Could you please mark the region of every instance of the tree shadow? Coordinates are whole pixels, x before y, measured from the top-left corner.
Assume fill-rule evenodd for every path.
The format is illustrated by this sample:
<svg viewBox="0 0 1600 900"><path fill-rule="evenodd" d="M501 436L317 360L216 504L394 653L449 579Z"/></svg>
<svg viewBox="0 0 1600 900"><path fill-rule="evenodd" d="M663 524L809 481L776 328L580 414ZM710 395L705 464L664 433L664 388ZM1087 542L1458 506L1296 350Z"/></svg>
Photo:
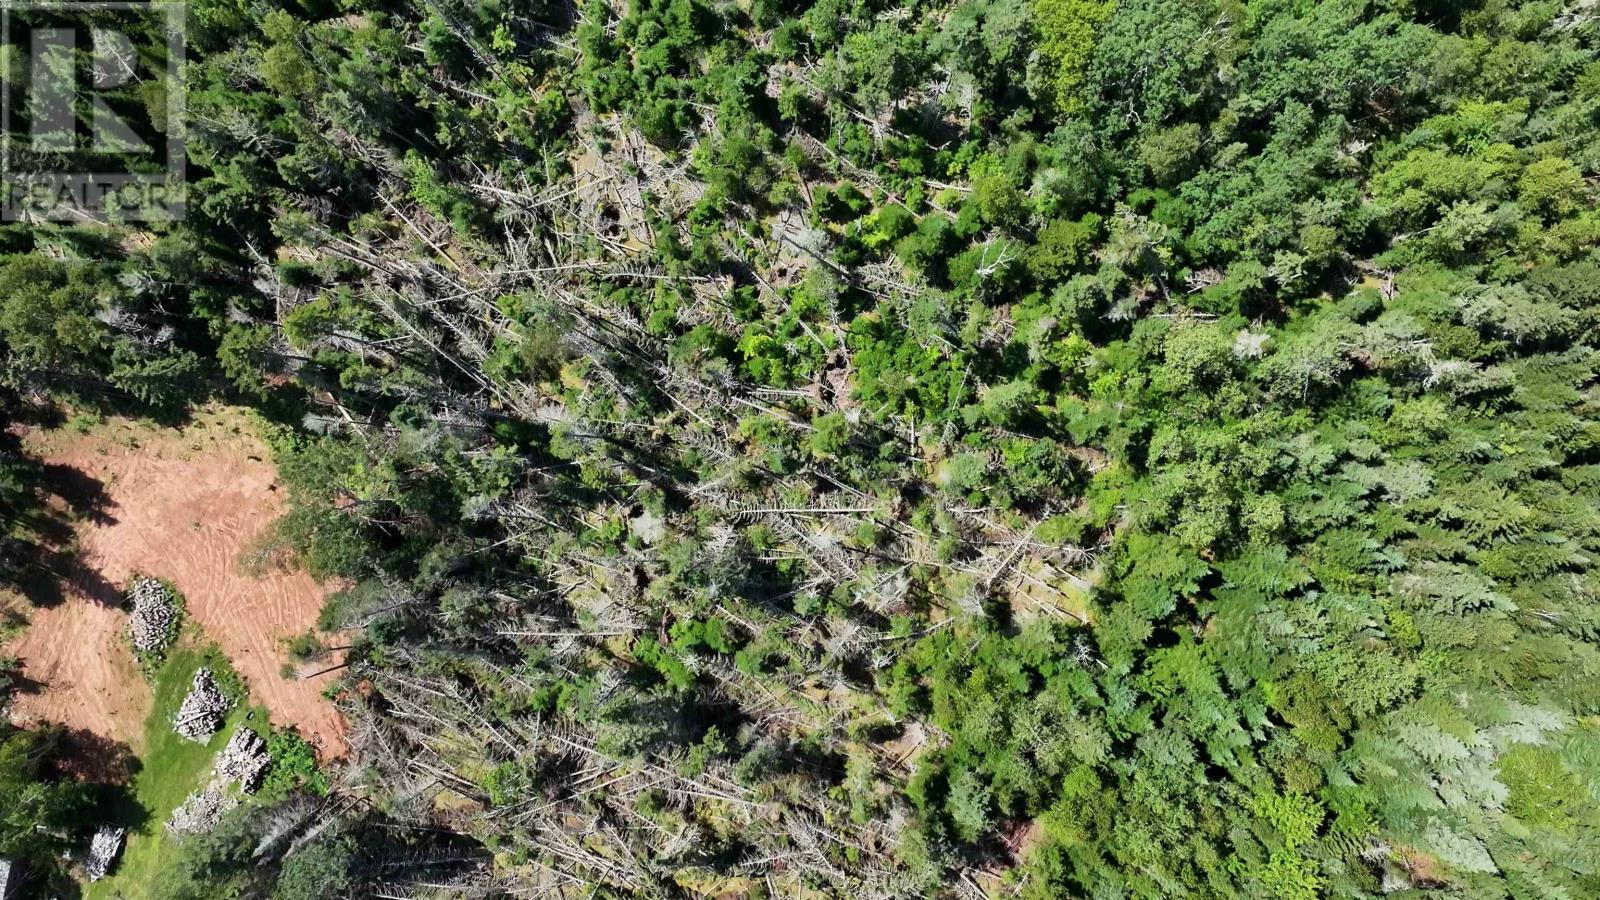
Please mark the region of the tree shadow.
<svg viewBox="0 0 1600 900"><path fill-rule="evenodd" d="M60 499L72 514L98 525L113 525L118 520L109 513L116 506L106 489L104 482L79 469L65 465L48 463L40 466L40 487L47 493Z"/></svg>
<svg viewBox="0 0 1600 900"><path fill-rule="evenodd" d="M128 785L142 766L128 744L83 728L63 728L59 753L54 763L58 772L82 782L99 785L108 788ZM135 810L121 810L119 814L108 819L114 823L130 827L142 823Z"/></svg>
<svg viewBox="0 0 1600 900"><path fill-rule="evenodd" d="M72 466L42 462L24 449L17 433L0 429L0 460L21 488L0 493L0 516L9 528L0 535L0 581L14 587L35 607L50 607L63 601L69 586L92 601L117 607L122 603L122 590L82 562L73 548L76 524L85 521L102 526L116 524L112 512L116 506L102 481Z"/></svg>
<svg viewBox="0 0 1600 900"><path fill-rule="evenodd" d="M28 677L19 666L6 672L4 684L5 693L10 696L35 695L42 693L48 688L47 684Z"/></svg>
<svg viewBox="0 0 1600 900"><path fill-rule="evenodd" d="M124 603L123 589L106 579L101 573L86 565L73 550L59 550L36 543L20 542L20 546L9 548L3 555L15 565L7 577L10 584L35 608L49 608L64 602L70 593L75 593L95 603L110 607L121 607Z"/></svg>

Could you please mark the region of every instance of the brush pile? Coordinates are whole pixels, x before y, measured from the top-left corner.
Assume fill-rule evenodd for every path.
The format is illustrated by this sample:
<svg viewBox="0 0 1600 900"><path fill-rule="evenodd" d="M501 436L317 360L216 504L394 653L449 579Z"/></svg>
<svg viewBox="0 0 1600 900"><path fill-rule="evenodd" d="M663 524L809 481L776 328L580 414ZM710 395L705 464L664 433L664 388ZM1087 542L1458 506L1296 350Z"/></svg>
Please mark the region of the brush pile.
<svg viewBox="0 0 1600 900"><path fill-rule="evenodd" d="M258 788L270 764L270 759L265 742L258 734L245 727L240 727L235 732L216 760L214 767L214 776L224 781L237 781L244 793L252 793Z"/></svg>
<svg viewBox="0 0 1600 900"><path fill-rule="evenodd" d="M171 592L163 582L152 578L141 578L134 582L127 594L130 602L129 631L133 647L142 654L160 654L170 645L177 635L180 616L178 606Z"/></svg>
<svg viewBox="0 0 1600 900"><path fill-rule="evenodd" d="M173 723L175 731L186 739L197 742L204 742L219 730L232 703L220 690L209 668L202 667L195 673L190 691L179 708Z"/></svg>
<svg viewBox="0 0 1600 900"><path fill-rule="evenodd" d="M166 824L167 831L175 835L189 835L209 832L217 826L223 814L238 804L237 798L226 795L221 789L213 785L192 794L171 814Z"/></svg>
<svg viewBox="0 0 1600 900"><path fill-rule="evenodd" d="M84 864L85 872L91 881L99 880L109 874L123 848L126 829L108 825L100 827L94 834L91 840L88 854Z"/></svg>

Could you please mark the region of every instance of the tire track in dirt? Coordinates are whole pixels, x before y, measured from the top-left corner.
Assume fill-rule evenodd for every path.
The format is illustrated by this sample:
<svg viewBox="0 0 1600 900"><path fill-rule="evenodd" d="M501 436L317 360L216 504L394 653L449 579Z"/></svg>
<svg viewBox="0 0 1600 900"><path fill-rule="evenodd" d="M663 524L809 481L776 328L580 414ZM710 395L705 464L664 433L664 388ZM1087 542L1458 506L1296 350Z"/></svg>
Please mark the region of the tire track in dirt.
<svg viewBox="0 0 1600 900"><path fill-rule="evenodd" d="M77 589L71 589L65 602L31 611L29 628L6 648L21 660L24 687L12 704L11 717L18 724L46 721L83 729L128 746L136 753L142 750L144 721L152 695L121 635L126 620L123 612L86 599Z"/></svg>
<svg viewBox="0 0 1600 900"><path fill-rule="evenodd" d="M126 613L109 607L93 583L125 587L135 573L170 579L186 599L189 616L225 651L275 724L297 726L326 759L346 753L344 720L321 692L336 675L286 680L279 672L286 658L281 640L312 627L328 590L302 572L247 573L240 562L282 512L284 502L265 449L242 414L230 410L206 409L182 430L160 429L115 418L83 435L62 430L26 434L25 444L48 465L67 467L99 482L108 500L104 513L75 528L84 583L69 586L63 603L31 611L29 628L7 648L22 660L24 677L38 685L20 694L12 706L13 721L51 721L89 730L138 749L150 695L122 638Z"/></svg>

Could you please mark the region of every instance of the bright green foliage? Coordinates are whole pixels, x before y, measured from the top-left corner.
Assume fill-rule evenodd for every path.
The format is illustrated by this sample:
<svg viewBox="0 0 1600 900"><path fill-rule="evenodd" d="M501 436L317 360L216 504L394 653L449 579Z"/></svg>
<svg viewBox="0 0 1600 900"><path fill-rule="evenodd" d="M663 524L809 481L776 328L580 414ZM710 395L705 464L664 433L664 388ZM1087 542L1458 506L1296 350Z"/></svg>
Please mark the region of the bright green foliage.
<svg viewBox="0 0 1600 900"><path fill-rule="evenodd" d="M274 729L267 739L267 751L271 761L265 778L259 790L263 798L269 801L287 796L291 790L298 788L313 794L327 794L329 787L328 774L318 767L314 748L294 731Z"/></svg>
<svg viewBox="0 0 1600 900"><path fill-rule="evenodd" d="M1039 36L1038 49L1049 65L1048 74L1057 108L1064 114L1072 114L1084 106L1080 91L1089 62L1095 50L1098 29L1107 21L1116 5L1114 0L1033 0L1033 20Z"/></svg>

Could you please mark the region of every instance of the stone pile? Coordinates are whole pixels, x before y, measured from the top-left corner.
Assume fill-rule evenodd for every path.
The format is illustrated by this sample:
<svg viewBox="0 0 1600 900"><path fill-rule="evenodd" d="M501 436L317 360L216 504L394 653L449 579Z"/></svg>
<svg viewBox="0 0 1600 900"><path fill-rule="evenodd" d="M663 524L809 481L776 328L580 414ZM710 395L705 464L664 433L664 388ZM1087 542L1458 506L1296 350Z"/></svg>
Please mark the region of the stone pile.
<svg viewBox="0 0 1600 900"><path fill-rule="evenodd" d="M258 788L270 764L270 760L264 740L252 730L241 726L235 732L217 758L214 767L214 776L224 781L238 781L243 792L252 793Z"/></svg>
<svg viewBox="0 0 1600 900"><path fill-rule="evenodd" d="M188 740L203 743L219 730L232 703L220 690L209 668L202 667L195 673L190 691L181 705L173 721L175 731Z"/></svg>
<svg viewBox="0 0 1600 900"><path fill-rule="evenodd" d="M179 612L171 594L165 585L157 579L143 578L135 582L128 592L131 607L129 619L129 631L132 642L136 650L149 653L158 653L166 648L176 634Z"/></svg>
<svg viewBox="0 0 1600 900"><path fill-rule="evenodd" d="M228 796L220 789L214 785L192 794L170 816L166 824L167 830L176 835L189 835L207 832L215 828L223 814L238 804L237 798Z"/></svg>
<svg viewBox="0 0 1600 900"><path fill-rule="evenodd" d="M85 872L91 881L99 880L109 874L122 850L125 836L125 829L108 825L100 827L92 836L87 857L84 863Z"/></svg>

